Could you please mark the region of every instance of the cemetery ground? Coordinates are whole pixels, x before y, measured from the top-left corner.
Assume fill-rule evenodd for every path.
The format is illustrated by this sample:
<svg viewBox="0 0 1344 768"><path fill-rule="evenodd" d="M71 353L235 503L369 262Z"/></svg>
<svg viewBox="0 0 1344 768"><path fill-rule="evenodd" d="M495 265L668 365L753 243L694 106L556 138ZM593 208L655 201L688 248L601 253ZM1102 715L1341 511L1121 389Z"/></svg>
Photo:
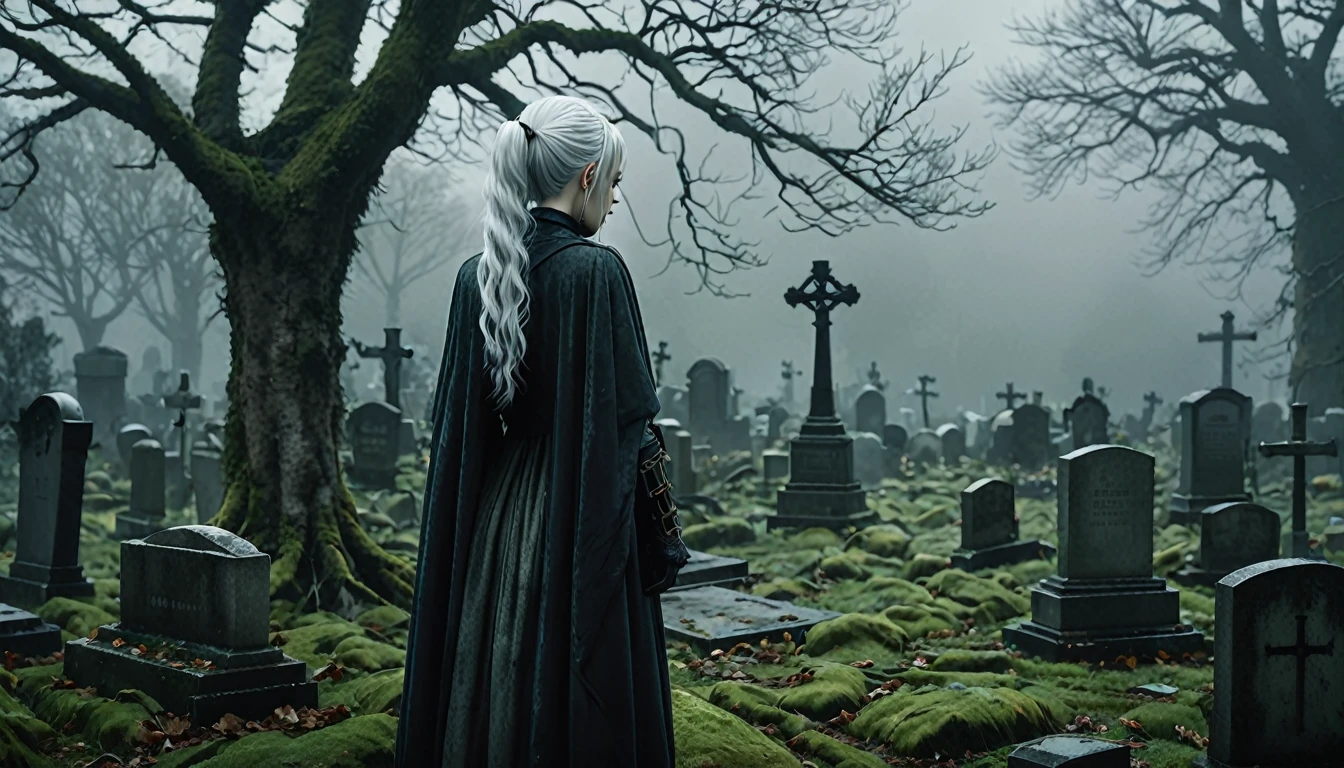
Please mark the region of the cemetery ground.
<svg viewBox="0 0 1344 768"><path fill-rule="evenodd" d="M1052 733L1073 732L1129 743L1135 766L1183 768L1201 753L1209 730L1213 667L1206 653L1150 659L1120 657L1097 664L1044 663L1004 649L1000 629L1029 614L1028 588L1054 571L1053 560L1037 560L974 574L949 568L948 557L959 544L960 490L986 475L1017 479L966 459L954 468L907 469L868 496L882 523L847 537L822 529L766 532L765 516L773 511L773 490L737 468L751 460L746 453L713 459L701 476L701 491L718 497L726 514L713 517L698 506L683 511L686 541L691 548L746 559L751 569L742 591L842 614L811 629L801 646L790 636L704 651L669 643L678 766L686 768L767 768L808 765L820 768L1005 766L1012 745ZM306 664L318 685L317 709L282 708L263 721L190 722L137 690L108 691L77 687L63 675L62 658L6 658L0 677L0 766L56 767L105 765L220 768L273 766L370 767L391 764L409 616L397 607L337 606L301 614L291 602L271 603L271 642ZM119 617L119 543L112 539L115 515L129 504L129 481L92 453L86 476L80 558L96 589L92 598L53 598L34 611L69 640L86 636ZM398 492L355 492L364 525L382 545L413 560L418 540L420 463L410 457L399 464ZM1154 568L1160 576L1177 570L1200 543L1194 529L1156 526ZM1055 542L1055 499L1019 498L1021 538ZM1181 586L1181 620L1205 634L1207 651L1213 649L1213 590ZM1308 528L1319 533L1331 515L1344 515L1344 493L1336 476L1314 480ZM0 547L13 550L17 466L0 466ZM180 657L175 647L120 644L122 652L208 670L211 660ZM1166 447L1158 450L1158 521L1164 521L1176 459ZM1288 517L1288 481L1262 477L1260 501ZM170 513L169 524L196 523L191 508ZM703 631L686 621L687 635Z"/></svg>

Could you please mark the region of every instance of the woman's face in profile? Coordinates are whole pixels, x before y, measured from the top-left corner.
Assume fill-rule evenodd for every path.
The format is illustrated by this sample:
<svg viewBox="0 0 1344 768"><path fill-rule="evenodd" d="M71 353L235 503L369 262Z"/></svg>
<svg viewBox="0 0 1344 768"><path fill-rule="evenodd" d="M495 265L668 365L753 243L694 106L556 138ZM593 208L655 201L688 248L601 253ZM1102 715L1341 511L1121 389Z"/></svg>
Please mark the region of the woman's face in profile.
<svg viewBox="0 0 1344 768"><path fill-rule="evenodd" d="M617 195L617 189L622 180L622 171L617 171L607 183L594 190L582 212L583 216L580 223L584 231L594 235L600 230L615 204L619 202ZM596 167L592 164L593 172L585 169L585 173L596 173Z"/></svg>

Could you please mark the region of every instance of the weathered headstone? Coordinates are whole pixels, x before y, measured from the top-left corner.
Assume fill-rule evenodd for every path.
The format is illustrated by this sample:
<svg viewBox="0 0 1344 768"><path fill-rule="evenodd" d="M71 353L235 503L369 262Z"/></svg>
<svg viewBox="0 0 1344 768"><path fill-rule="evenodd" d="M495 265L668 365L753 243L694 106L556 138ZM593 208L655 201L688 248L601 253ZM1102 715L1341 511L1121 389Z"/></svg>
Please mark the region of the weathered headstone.
<svg viewBox="0 0 1344 768"><path fill-rule="evenodd" d="M1080 449L1058 459L1058 574L1043 580L1032 591L1032 620L1003 629L1004 643L1048 661L1113 661L1117 656L1156 657L1160 650L1175 658L1202 648L1202 635L1179 624L1179 594L1153 573L1154 460L1151 455L1122 446L1102 445Z"/></svg>
<svg viewBox="0 0 1344 768"><path fill-rule="evenodd" d="M1118 742L1107 739L1062 734L1049 736L1019 745L1008 757L1007 768L1131 768L1130 747L1124 742Z"/></svg>
<svg viewBox="0 0 1344 768"><path fill-rule="evenodd" d="M1005 410L999 412L993 417L988 426L990 434L989 443L986 453L986 459L989 463L1006 466L1015 463L1015 430L1014 411Z"/></svg>
<svg viewBox="0 0 1344 768"><path fill-rule="evenodd" d="M961 492L961 546L951 554L952 566L968 572L1035 559L1044 559L1054 555L1056 549L1044 541L1019 541L1014 485L999 479L985 477L969 486Z"/></svg>
<svg viewBox="0 0 1344 768"><path fill-rule="evenodd" d="M1273 401L1267 401L1256 404L1252 417L1252 443L1281 441L1288 437L1289 429L1284 408L1280 403Z"/></svg>
<svg viewBox="0 0 1344 768"><path fill-rule="evenodd" d="M414 455L419 453L419 446L416 427L416 423L414 419L404 418L400 420L398 436L398 451L400 455Z"/></svg>
<svg viewBox="0 0 1344 768"><path fill-rule="evenodd" d="M1109 424L1110 414L1106 405L1095 395L1086 392L1075 400L1067 412L1074 451L1093 445L1110 444Z"/></svg>
<svg viewBox="0 0 1344 768"><path fill-rule="evenodd" d="M130 469L131 450L134 445L142 440L155 438L152 431L143 424L133 423L120 428L116 440L118 455L124 471L129 475Z"/></svg>
<svg viewBox="0 0 1344 768"><path fill-rule="evenodd" d="M918 466L936 465L942 456L942 441L935 431L928 429L921 429L913 434L906 444L906 454L912 463Z"/></svg>
<svg viewBox="0 0 1344 768"><path fill-rule="evenodd" d="M1192 393L1180 401L1181 425L1181 456L1179 484L1171 498L1170 523L1181 525L1198 524L1201 519L1200 512L1207 507L1228 502L1247 501L1251 498L1245 488L1246 469L1249 453L1251 399L1233 389L1220 388Z"/></svg>
<svg viewBox="0 0 1344 768"><path fill-rule="evenodd" d="M67 394L57 392L38 396L19 419L19 488L15 558L8 575L0 576L0 600L16 607L34 609L54 597L92 596L93 584L85 578L78 558L86 457L95 427L84 418L79 402Z"/></svg>
<svg viewBox="0 0 1344 768"><path fill-rule="evenodd" d="M1208 507L1202 511L1200 550L1197 562L1192 563L1170 575L1171 579L1182 584L1212 586L1232 572L1253 564L1279 558L1282 521L1277 513L1261 505L1250 502L1230 502Z"/></svg>
<svg viewBox="0 0 1344 768"><path fill-rule="evenodd" d="M941 426L935 431L941 442L940 452L943 459L948 465L955 465L966 454L966 442L964 432L955 424L948 423Z"/></svg>
<svg viewBox="0 0 1344 768"><path fill-rule="evenodd" d="M124 541L121 546L120 623L99 627L96 636L66 643L64 675L78 685L103 691L142 690L168 711L189 716L193 724L214 723L227 712L244 719L261 719L283 705L316 707L316 684L309 680L306 665L269 644L269 596L270 558L245 540L223 530L206 526L184 526L160 531L142 540ZM209 670L194 664L195 658L212 662ZM134 651L140 644L155 650L147 654Z"/></svg>
<svg viewBox="0 0 1344 768"><path fill-rule="evenodd" d="M1043 407L1033 404L1024 404L1015 409L1012 414L1012 430L1011 434L1012 462L1029 471L1034 471L1048 465L1053 458L1049 424L1050 414Z"/></svg>
<svg viewBox="0 0 1344 768"><path fill-rule="evenodd" d="M786 421L790 419L791 415L788 410L778 404L771 407L768 412L767 433L768 443L772 443L776 440L785 437L780 433Z"/></svg>
<svg viewBox="0 0 1344 768"><path fill-rule="evenodd" d="M375 488L394 489L397 472L397 461L400 454L399 447L401 412L387 403L375 401L362 404L351 412L348 420L350 441L352 446L353 464L349 469L350 477L359 484Z"/></svg>
<svg viewBox="0 0 1344 768"><path fill-rule="evenodd" d="M76 397L81 406L85 419L93 423L92 444L101 445L105 455L116 448L115 438L126 412L126 380L128 368L128 360L126 354L110 347L100 346L92 349L75 354L73 359L76 381Z"/></svg>
<svg viewBox="0 0 1344 768"><path fill-rule="evenodd" d="M749 568L747 561L739 558L719 556L695 550L690 550L690 559L678 574L674 585L669 591L681 590L697 587L714 586L730 589L746 580Z"/></svg>
<svg viewBox="0 0 1344 768"><path fill-rule="evenodd" d="M750 424L747 419L738 415L732 407L733 391L731 371L717 358L703 358L695 362L687 373L689 399L688 406L689 429L713 447L715 454L723 456L731 452L750 449Z"/></svg>
<svg viewBox="0 0 1344 768"><path fill-rule="evenodd" d="M830 312L840 304L853 305L860 295L853 285L842 285L832 276L828 261L814 261L810 277L800 286L788 289L784 297L790 307L804 306L814 314L815 340L815 361L810 410L798 436L790 441L790 481L777 495L777 512L767 519L767 529L823 527L839 530L869 525L877 515L868 509L866 494L855 476L853 443L835 409L835 395L831 379Z"/></svg>
<svg viewBox="0 0 1344 768"><path fill-rule="evenodd" d="M855 472L855 476L864 488L874 488L881 485L883 478L888 475L885 449L877 435L870 433L857 433L852 435Z"/></svg>
<svg viewBox="0 0 1344 768"><path fill-rule="evenodd" d="M783 642L783 633L788 632L796 643L804 643L807 630L818 623L839 616L834 612L814 609L786 602L757 597L714 586L708 586L667 592L662 595L661 602L666 636L671 640L685 642L705 656L716 649L728 650L742 641L756 646L764 637L774 642Z"/></svg>
<svg viewBox="0 0 1344 768"><path fill-rule="evenodd" d="M674 496L696 494L698 481L695 464L693 438L690 432L683 429L664 430L664 436L668 443L668 453L672 465L669 474Z"/></svg>
<svg viewBox="0 0 1344 768"><path fill-rule="evenodd" d="M882 430L886 423L887 411L885 396L880 388L868 384L861 392L855 402L855 431L876 434L881 434Z"/></svg>
<svg viewBox="0 0 1344 768"><path fill-rule="evenodd" d="M898 456L903 455L905 449L908 441L908 433L905 427L898 424L890 423L884 426L882 433L884 446L889 452L893 452Z"/></svg>
<svg viewBox="0 0 1344 768"><path fill-rule="evenodd" d="M161 444L157 440L147 439L137 443L132 447L131 462L131 495L129 508L116 517L115 536L120 539L142 538L164 528L166 511L166 457Z"/></svg>
<svg viewBox="0 0 1344 768"><path fill-rule="evenodd" d="M1253 766L1337 766L1344 752L1344 625L1344 568L1327 563L1297 559L1280 559L1252 565L1232 573L1217 584L1215 598L1215 633L1214 698L1206 764L1215 768L1249 768Z"/></svg>
<svg viewBox="0 0 1344 768"><path fill-rule="evenodd" d="M221 457L218 452L208 449L198 449L192 451L192 479L194 490L197 521L203 525L217 514L223 503L225 488L221 471Z"/></svg>

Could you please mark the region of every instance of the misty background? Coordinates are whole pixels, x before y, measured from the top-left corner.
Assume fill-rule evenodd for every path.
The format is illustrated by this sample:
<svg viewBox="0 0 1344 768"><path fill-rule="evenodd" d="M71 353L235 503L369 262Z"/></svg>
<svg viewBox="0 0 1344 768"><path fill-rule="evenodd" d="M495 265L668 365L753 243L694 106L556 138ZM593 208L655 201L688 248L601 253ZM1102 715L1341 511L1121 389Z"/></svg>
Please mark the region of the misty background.
<svg viewBox="0 0 1344 768"><path fill-rule="evenodd" d="M681 263L667 267L667 252L642 244L630 212L653 239L665 228L667 204L679 188L671 162L634 128L625 128L629 156L617 206L598 239L620 248L636 280L650 344L667 340L672 360L664 368L665 383L679 384L697 357L719 357L732 369L736 385L751 395L778 395L781 360L790 359L805 373L796 383L796 400L805 405L812 372L813 336L810 311L785 305L783 292L806 279L813 259L830 259L837 280L857 285L862 298L855 307L841 307L832 314L834 376L841 386L860 380L872 360L890 383L888 407L917 406L917 398L900 396L922 374L937 376L935 410L949 414L958 404L983 413L999 409L993 394L1011 380L1019 391L1044 390L1048 402L1072 401L1086 375L1109 390L1112 413L1142 410L1142 394L1154 389L1170 404L1190 392L1219 383L1220 345L1195 343L1197 332L1218 330L1221 311L1235 311L1240 330L1276 299L1283 278L1268 270L1252 275L1235 298L1234 286L1215 280L1207 267L1174 264L1153 277L1144 277L1149 239L1138 227L1152 199L1130 192L1115 201L1099 184L1069 185L1057 199L1028 201L1024 177L1002 153L979 181L980 196L997 206L978 219L956 220L953 232L924 231L912 226L875 226L838 237L784 231L775 208L773 179L761 184L758 198L734 209L742 232L770 262L765 267L733 273L722 280L729 290L750 295L727 299L700 290L697 273ZM1016 16L1035 16L1064 0L911 0L900 25L904 57L968 47L972 59L949 79L947 93L920 112L941 130L964 125L963 153L1012 140L996 128L978 87L999 64L1035 52L1015 45L1007 24ZM402 298L403 342L439 355L455 270L480 247L474 241L438 272L411 285ZM659 107L665 121L681 127L692 144L692 162L719 141L713 156L730 176L750 169L742 144L724 136L700 113L663 98ZM353 270L345 301L345 333L367 343L382 344L385 299L358 270ZM1284 384L1266 379L1272 368L1246 360L1280 335L1262 328L1259 344L1238 344L1234 386L1257 399L1286 396ZM104 342L128 353L133 375L147 346L169 347L142 316L131 310L110 325ZM207 330L201 385L195 389L209 394L228 372L227 323L221 320ZM470 228L479 214L481 167L456 168L458 201L444 200L445 215L462 216ZM869 79L838 63L813 80L819 101ZM57 355L66 369L80 346L71 324L57 316L51 326L67 340ZM375 361L364 361L356 375L360 385L381 374ZM583 66L590 73L610 64L599 58ZM838 129L847 125L848 111L834 117ZM278 88L285 73L267 72Z"/></svg>

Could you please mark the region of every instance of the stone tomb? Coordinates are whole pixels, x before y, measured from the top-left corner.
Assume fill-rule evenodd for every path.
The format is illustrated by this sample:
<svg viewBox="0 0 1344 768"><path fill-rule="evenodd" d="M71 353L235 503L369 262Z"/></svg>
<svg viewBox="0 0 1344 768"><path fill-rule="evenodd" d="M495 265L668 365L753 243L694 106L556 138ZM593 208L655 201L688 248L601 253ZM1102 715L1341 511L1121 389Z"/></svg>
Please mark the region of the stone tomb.
<svg viewBox="0 0 1344 768"><path fill-rule="evenodd" d="M671 591L704 586L715 586L730 588L742 583L748 575L748 561L738 558L719 556L695 550L689 550L690 558L686 566L681 569Z"/></svg>
<svg viewBox="0 0 1344 768"><path fill-rule="evenodd" d="M1059 458L1057 499L1059 543L1057 575L1042 580L1031 592L1032 620L1003 629L1004 644L1049 661L1113 661L1119 656L1155 657L1160 650L1175 658L1202 649L1203 639L1199 632L1179 624L1179 593L1153 574L1154 459L1151 455L1122 446L1097 445L1075 451Z"/></svg>
<svg viewBox="0 0 1344 768"><path fill-rule="evenodd" d="M1245 471L1248 458L1252 408L1250 398L1229 387L1191 393L1180 401L1181 424L1179 485L1171 497L1170 523L1181 525L1194 525L1201 521L1200 512L1207 507L1228 502L1249 501L1250 497L1245 488Z"/></svg>
<svg viewBox="0 0 1344 768"><path fill-rule="evenodd" d="M1049 558L1055 554L1055 547L1043 541L1018 541L1018 521L1015 510L1015 490L1013 485L1000 479L984 478L968 486L961 494L961 546L951 554L952 566L968 572L1035 559Z"/></svg>
<svg viewBox="0 0 1344 768"><path fill-rule="evenodd" d="M1229 502L1204 509L1202 515L1200 549L1197 561L1189 564L1169 577L1180 584L1212 586L1229 574L1249 565L1279 558L1282 523L1280 516L1272 510L1253 502Z"/></svg>
<svg viewBox="0 0 1344 768"><path fill-rule="evenodd" d="M934 430L928 429L921 429L913 434L907 443L906 454L914 465L936 465L942 456L942 440Z"/></svg>
<svg viewBox="0 0 1344 768"><path fill-rule="evenodd" d="M376 401L362 404L353 410L348 418L350 440L353 454L353 462L348 472L352 480L367 487L387 489L394 489L400 451L401 411L384 402Z"/></svg>
<svg viewBox="0 0 1344 768"><path fill-rule="evenodd" d="M661 601L666 636L671 640L685 642L704 656L716 649L728 650L740 642L757 645L763 637L775 642L783 642L783 633L788 632L796 643L804 643L806 631L822 621L837 617L838 613L799 606L791 603L758 597L715 586L707 586L663 593Z"/></svg>
<svg viewBox="0 0 1344 768"><path fill-rule="evenodd" d="M114 534L120 540L144 537L165 527L166 505L166 462L165 453L159 441L148 439L137 443L132 447L131 460L131 497L128 509L117 516Z"/></svg>
<svg viewBox="0 0 1344 768"><path fill-rule="evenodd" d="M20 460L15 558L8 575L0 576L0 601L22 608L34 609L54 597L93 596L93 584L85 578L78 557L86 458L95 427L84 419L80 404L66 393L52 393L39 396L23 413L18 425Z"/></svg>
<svg viewBox="0 0 1344 768"><path fill-rule="evenodd" d="M282 705L316 707L318 686L309 680L306 665L268 644L270 558L246 541L222 529L205 526L185 526L159 531L143 540L124 541L121 546L121 622L99 627L95 639L81 638L66 643L64 674L79 686L109 691L137 688L155 699L165 710L189 717L195 726L209 725L228 712L244 719L262 719ZM150 652L134 655L130 651L143 643ZM210 669L194 665L196 658L212 662Z"/></svg>
<svg viewBox="0 0 1344 768"><path fill-rule="evenodd" d="M1019 745L1008 757L1007 768L1131 768L1130 747L1123 743L1105 739L1062 734L1049 736Z"/></svg>
<svg viewBox="0 0 1344 768"><path fill-rule="evenodd" d="M883 426L882 435L883 443L888 452L892 453L898 457L903 455L909 438L906 428L899 424L889 423Z"/></svg>
<svg viewBox="0 0 1344 768"><path fill-rule="evenodd" d="M1217 768L1339 766L1344 752L1344 568L1319 561L1281 559L1251 565L1227 576L1216 585L1214 696L1207 756L1195 763Z"/></svg>

